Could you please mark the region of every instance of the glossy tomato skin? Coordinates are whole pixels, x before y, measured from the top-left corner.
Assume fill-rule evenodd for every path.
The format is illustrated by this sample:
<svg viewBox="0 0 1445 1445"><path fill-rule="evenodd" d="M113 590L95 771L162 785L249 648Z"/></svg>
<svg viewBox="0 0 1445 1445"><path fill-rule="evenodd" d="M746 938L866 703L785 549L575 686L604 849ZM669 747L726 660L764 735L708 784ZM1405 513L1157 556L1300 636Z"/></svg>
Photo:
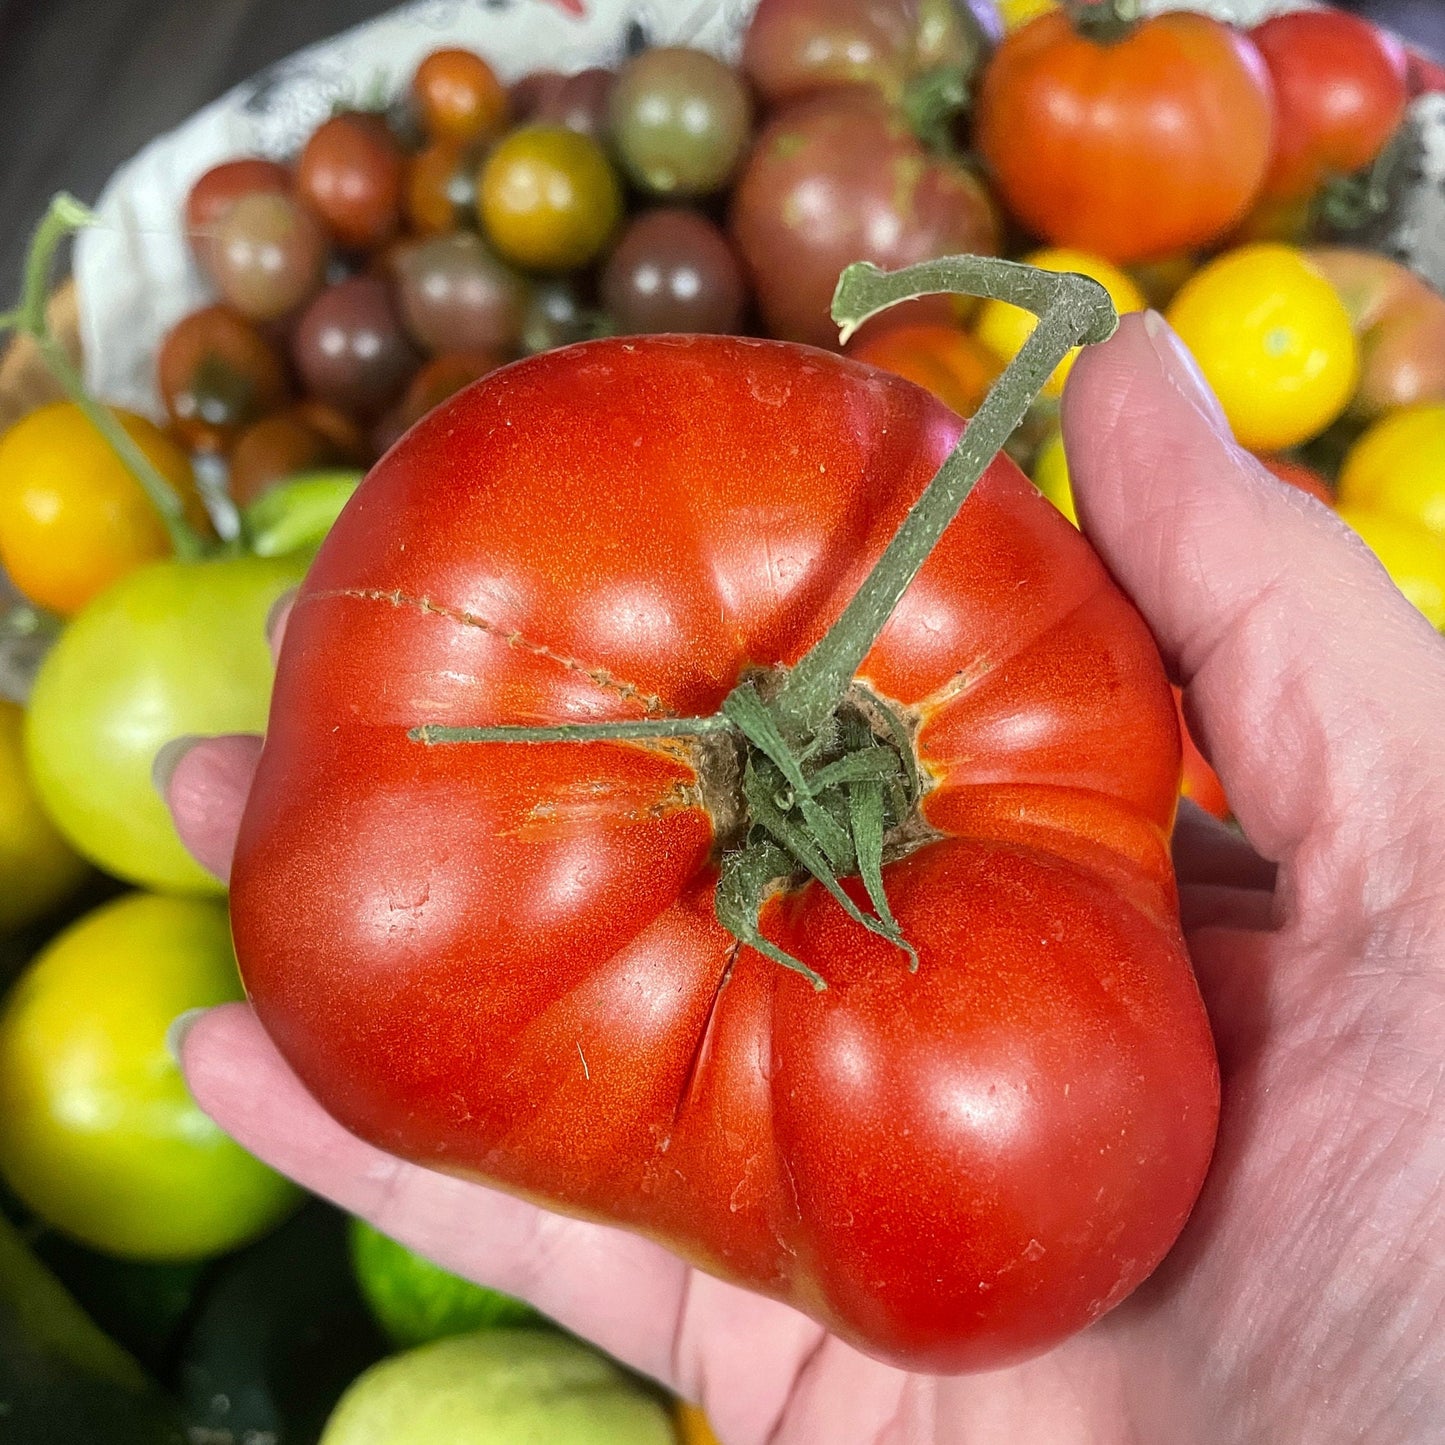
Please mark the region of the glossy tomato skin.
<svg viewBox="0 0 1445 1445"><path fill-rule="evenodd" d="M849 263L869 259L887 270L949 254L997 252L1000 224L991 198L980 178L955 161L929 156L898 113L869 91L859 87L802 100L781 112L760 134L733 190L730 218L731 234L747 268L771 334L820 346L837 347L839 332L828 311L839 274Z"/></svg>
<svg viewBox="0 0 1445 1445"><path fill-rule="evenodd" d="M1399 41L1365 19L1333 9L1282 14L1271 18L1249 32L1269 70L1275 89L1278 122L1274 153L1264 191L1269 198L1286 200L1308 197L1332 176L1348 175L1369 165L1384 147L1403 118L1408 98L1406 51Z"/></svg>
<svg viewBox="0 0 1445 1445"><path fill-rule="evenodd" d="M1119 265L1154 259L1215 241L1241 220L1259 194L1272 155L1273 105L1268 72L1251 40L1208 16L1186 13L1160 15L1141 23L1127 37L1105 45L1078 33L1063 10L1040 16L1006 37L985 71L975 117L975 138L1013 215L1051 244L1085 249Z"/></svg>
<svg viewBox="0 0 1445 1445"><path fill-rule="evenodd" d="M712 914L717 836L703 796L708 762L688 749L625 745L429 747L407 739L416 723L508 723L712 712L745 669L793 663L836 616L960 432L961 420L910 382L820 351L738 338L646 337L593 342L505 367L430 414L372 472L322 548L289 623L261 768L243 822L233 874L233 922L244 979L263 1022L310 1089L349 1129L395 1153L655 1236L706 1269L800 1306L871 1354L919 1369L982 1369L1044 1349L1117 1303L1162 1258L1187 1216L1210 1158L1218 1102L1213 1044L1180 936L1168 847L1180 767L1175 709L1150 635L1083 540L1007 461L996 463L927 563L859 672L865 685L916 716L935 842L887 865L888 892L921 967L858 928L813 884L771 902L763 926L829 980L826 993L732 942Z"/></svg>

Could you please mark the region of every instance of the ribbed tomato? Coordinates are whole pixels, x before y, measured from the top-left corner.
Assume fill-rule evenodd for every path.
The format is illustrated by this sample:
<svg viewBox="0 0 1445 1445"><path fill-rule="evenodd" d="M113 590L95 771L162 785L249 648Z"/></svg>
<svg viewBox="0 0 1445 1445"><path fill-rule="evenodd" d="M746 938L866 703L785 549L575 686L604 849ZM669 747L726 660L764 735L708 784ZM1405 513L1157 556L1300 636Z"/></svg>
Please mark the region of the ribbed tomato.
<svg viewBox="0 0 1445 1445"><path fill-rule="evenodd" d="M330 535L294 607L280 662L270 729L236 852L232 898L237 954L259 1017L310 1089L350 1130L399 1155L656 1237L708 1270L799 1306L871 1354L921 1369L987 1368L1044 1349L1121 1301L1168 1250L1190 1210L1212 1153L1218 1082L1209 1029L1181 939L1168 846L1181 762L1174 705L1150 634L1086 543L1007 461L995 462L910 587L853 680L858 709L894 717L928 784L918 807L888 838L883 884L918 962L850 919L818 883L784 881L763 908L763 933L827 980L823 992L731 937L713 914L719 862L743 829L737 739L429 745L408 735L419 725L526 725L710 715L745 674L768 686L828 628L957 438L964 423L917 386L855 362L782 343L711 336L606 340L542 355L496 372L430 414L378 464Z"/></svg>
<svg viewBox="0 0 1445 1445"><path fill-rule="evenodd" d="M1086 23L1061 10L1042 15L1006 37L985 71L975 117L975 137L1011 212L1032 231L1056 246L1077 247L1119 264L1159 258L1217 240L1242 219L1258 195L1271 159L1273 104L1269 78L1258 52L1247 37L1206 15L1166 13L1109 34L1107 18ZM1105 2L1093 8L1104 18L1112 7Z"/></svg>

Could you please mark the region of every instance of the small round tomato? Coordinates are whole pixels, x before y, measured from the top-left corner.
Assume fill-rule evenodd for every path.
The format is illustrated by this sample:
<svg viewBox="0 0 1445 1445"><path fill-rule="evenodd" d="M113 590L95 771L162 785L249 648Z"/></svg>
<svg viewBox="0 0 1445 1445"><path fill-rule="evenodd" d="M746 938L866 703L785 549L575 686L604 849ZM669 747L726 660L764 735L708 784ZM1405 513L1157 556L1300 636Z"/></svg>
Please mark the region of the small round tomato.
<svg viewBox="0 0 1445 1445"><path fill-rule="evenodd" d="M1339 507L1339 514L1371 549L1402 593L1416 606L1437 629L1445 629L1445 540L1420 524L1372 509L1346 504Z"/></svg>
<svg viewBox="0 0 1445 1445"><path fill-rule="evenodd" d="M79 884L86 872L85 865L65 841L42 808L31 782L22 752L23 711L16 703L0 698L0 934L7 934L44 916Z"/></svg>
<svg viewBox="0 0 1445 1445"><path fill-rule="evenodd" d="M353 249L381 247L396 231L400 217L405 167L405 154L381 117L364 113L345 113L332 117L315 131L301 153L296 177L299 195L327 227L338 244Z"/></svg>
<svg viewBox="0 0 1445 1445"><path fill-rule="evenodd" d="M509 103L507 92L490 65L481 56L462 48L443 48L429 54L419 65L412 81L412 97L427 135L438 141L470 142L495 133L505 121Z"/></svg>
<svg viewBox="0 0 1445 1445"><path fill-rule="evenodd" d="M1007 36L985 69L975 111L975 140L1015 218L1051 244L1078 247L1124 265L1215 242L1243 218L1259 194L1271 154L1273 108L1268 73L1249 38L1209 16L1189 13L1160 14L1126 28L1115 25L1112 6L1098 3L1043 14Z"/></svg>
<svg viewBox="0 0 1445 1445"><path fill-rule="evenodd" d="M263 636L266 616L278 596L301 580L305 559L240 557L197 563L160 562L133 572L95 599L66 629L39 669L27 712L26 751L36 789L48 812L77 851L120 878L169 892L218 893L222 886L186 852L152 783L152 763L161 746L180 735L262 731L266 721L273 665Z"/></svg>
<svg viewBox="0 0 1445 1445"><path fill-rule="evenodd" d="M1037 251L1023 258L1027 264L1055 272L1071 272L1086 275L1103 285L1120 314L1146 309L1147 301L1139 288L1128 275L1099 256L1068 248L1052 248ZM1016 356L1038 325L1038 318L1028 311L1001 301L990 301L982 308L976 328L978 339L1006 364ZM1054 371L1044 389L1045 395L1060 396L1080 349L1075 347Z"/></svg>
<svg viewBox="0 0 1445 1445"><path fill-rule="evenodd" d="M1272 243L1258 243L1229 252L1204 267L1179 291L1167 316L1215 391L1240 443L1253 450L1276 452L1314 438L1341 415L1352 395L1359 375L1359 353L1348 312L1333 286L1299 249Z"/></svg>
<svg viewBox="0 0 1445 1445"><path fill-rule="evenodd" d="M611 89L609 103L610 136L621 165L634 182L652 195L682 198L707 195L720 189L737 168L750 138L753 106L746 86L737 72L705 51L681 47L660 47L643 50L624 65Z"/></svg>
<svg viewBox="0 0 1445 1445"><path fill-rule="evenodd" d="M434 141L408 159L405 180L404 211L410 229L422 236L448 233L474 223L472 219L476 211L478 153L471 145L451 141Z"/></svg>
<svg viewBox="0 0 1445 1445"><path fill-rule="evenodd" d="M1313 468L1291 459L1280 457L1263 456L1259 458L1271 473L1282 481L1314 497L1330 506L1334 505L1335 497L1328 481Z"/></svg>
<svg viewBox="0 0 1445 1445"><path fill-rule="evenodd" d="M1069 470L1062 432L1056 430L1045 442L1035 458L1031 478L1042 494L1077 528L1078 520L1073 497Z"/></svg>
<svg viewBox="0 0 1445 1445"><path fill-rule="evenodd" d="M1445 538L1445 404L1415 407L1386 416L1367 431L1347 454L1340 473L1339 492L1341 501L1349 506L1378 510L1421 525Z"/></svg>
<svg viewBox="0 0 1445 1445"><path fill-rule="evenodd" d="M244 432L230 456L227 481L229 494L238 505L246 506L275 484L292 476L342 462L344 458L328 438L293 411L261 419Z"/></svg>
<svg viewBox="0 0 1445 1445"><path fill-rule="evenodd" d="M243 157L214 166L199 177L188 194L185 209L186 234L199 261L208 265L210 243L218 224L237 201L253 194L290 195L292 190L292 176L287 168L275 162L258 158Z"/></svg>
<svg viewBox="0 0 1445 1445"><path fill-rule="evenodd" d="M610 239L622 215L622 193L616 175L597 141L560 126L529 125L512 132L495 146L482 167L479 185L479 215L484 229L501 255L519 265L542 272L578 268L598 256Z"/></svg>
<svg viewBox="0 0 1445 1445"><path fill-rule="evenodd" d="M1406 51L1400 42L1365 19L1337 10L1303 10L1271 17L1250 32L1274 82L1277 117L1274 154L1263 192L1269 198L1287 200L1307 197L1333 176L1351 174L1374 161L1403 118L1408 99Z"/></svg>
<svg viewBox="0 0 1445 1445"><path fill-rule="evenodd" d="M90 913L55 939L19 980L0 1019L0 1171L16 1194L45 1222L95 1249L135 1259L168 1260L199 1258L236 1247L276 1224L300 1199L296 1189L225 1136L198 1108L165 1044L168 1026L182 1012L242 998L224 904L131 893Z"/></svg>
<svg viewBox="0 0 1445 1445"><path fill-rule="evenodd" d="M376 276L355 275L328 287L311 302L298 322L292 346L295 365L310 394L349 413L374 414L398 397L422 360L406 335L391 287Z"/></svg>
<svg viewBox="0 0 1445 1445"><path fill-rule="evenodd" d="M846 354L921 385L958 414L967 418L974 414L1001 369L996 358L960 327L941 324L919 324L891 328L851 341L846 350Z"/></svg>
<svg viewBox="0 0 1445 1445"><path fill-rule="evenodd" d="M229 306L217 303L182 318L164 338L157 359L157 383L174 431L188 447L204 452L227 451L249 424L284 405L290 392L286 368L276 348L249 320Z"/></svg>
<svg viewBox="0 0 1445 1445"><path fill-rule="evenodd" d="M731 333L739 329L747 302L747 290L739 260L724 232L702 213L682 207L664 207L643 213L631 221L603 268L599 288L603 306L620 333Z"/></svg>
<svg viewBox="0 0 1445 1445"><path fill-rule="evenodd" d="M210 270L224 299L249 318L260 321L275 320L293 311L322 286L328 258L326 239L319 222L291 196L257 192L237 200L218 223L208 250Z"/></svg>
<svg viewBox="0 0 1445 1445"><path fill-rule="evenodd" d="M171 541L151 501L106 439L72 402L55 402L28 414L0 439L0 558L16 587L34 604L69 618L123 575L146 563L170 555ZM118 421L165 478L186 499L192 524L204 528L206 522L188 459L158 427L139 415L116 411Z"/></svg>

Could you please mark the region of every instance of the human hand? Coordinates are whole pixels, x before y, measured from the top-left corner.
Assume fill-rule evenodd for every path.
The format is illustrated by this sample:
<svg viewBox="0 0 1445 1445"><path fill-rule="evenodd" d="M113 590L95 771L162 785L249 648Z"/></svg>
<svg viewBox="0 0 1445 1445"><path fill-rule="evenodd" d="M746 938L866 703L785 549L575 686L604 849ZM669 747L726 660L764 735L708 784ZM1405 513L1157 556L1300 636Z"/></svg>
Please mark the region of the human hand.
<svg viewBox="0 0 1445 1445"><path fill-rule="evenodd" d="M529 1300L564 1325L705 1406L725 1445L1151 1445L1436 1440L1445 1412L1445 1047L1445 644L1397 593L1363 547L1319 504L1277 483L1230 439L1214 403L1158 318L1127 318L1115 340L1080 357L1065 394L1064 417L1080 517L1095 546L1148 620L1184 691L1192 728L1220 774L1253 849L1194 810L1184 814L1174 840L1186 933L1218 1041L1225 1099L1217 1157L1190 1226L1160 1270L1120 1308L1051 1354L1000 1373L952 1378L907 1375L865 1358L795 1311L694 1271L656 1244L393 1159L347 1134L308 1097L243 1004L212 1011L193 1024L181 1044L187 1076L200 1105L260 1158L450 1269ZM225 874L260 740L225 737L195 744L171 764L165 788L183 838L206 864Z"/></svg>

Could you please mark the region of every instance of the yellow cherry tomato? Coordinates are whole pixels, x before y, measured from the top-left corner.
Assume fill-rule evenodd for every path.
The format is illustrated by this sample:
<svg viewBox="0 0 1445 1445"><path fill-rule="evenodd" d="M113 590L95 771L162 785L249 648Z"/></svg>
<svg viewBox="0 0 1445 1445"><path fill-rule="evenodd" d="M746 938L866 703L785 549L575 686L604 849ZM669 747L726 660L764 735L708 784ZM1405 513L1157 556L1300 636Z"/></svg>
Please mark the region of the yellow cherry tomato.
<svg viewBox="0 0 1445 1445"><path fill-rule="evenodd" d="M1381 512L1346 505L1339 508L1339 513L1371 549L1404 595L1418 608L1437 629L1445 629L1445 541L1419 524Z"/></svg>
<svg viewBox="0 0 1445 1445"><path fill-rule="evenodd" d="M1213 260L1184 284L1166 314L1216 393L1240 443L1251 450L1273 452L1295 446L1320 434L1342 413L1357 385L1360 363L1357 343L1347 309L1332 285L1300 250L1286 245L1263 243L1240 247Z"/></svg>
<svg viewBox="0 0 1445 1445"><path fill-rule="evenodd" d="M87 867L64 840L36 798L23 755L23 709L9 700L0 700L0 933L8 933L44 916L81 882Z"/></svg>
<svg viewBox="0 0 1445 1445"><path fill-rule="evenodd" d="M242 998L224 903L136 893L99 907L62 933L34 960L10 994L0 1025L0 1171L11 1188L43 1221L99 1250L137 1259L178 1260L202 1257L238 1246L276 1223L297 1202L297 1190L223 1134L196 1106L166 1045L167 1028L182 1011Z"/></svg>
<svg viewBox="0 0 1445 1445"><path fill-rule="evenodd" d="M680 1402L677 1408L676 1420L679 1445L718 1445L718 1441L704 1413L696 1406L686 1402Z"/></svg>
<svg viewBox="0 0 1445 1445"><path fill-rule="evenodd" d="M1339 499L1348 505L1382 511L1422 525L1445 538L1445 404L1415 406L1385 416L1361 436L1344 460L1339 480Z"/></svg>
<svg viewBox="0 0 1445 1445"><path fill-rule="evenodd" d="M1007 33L1018 29L1039 16L1058 9L1061 0L999 0L998 11Z"/></svg>
<svg viewBox="0 0 1445 1445"><path fill-rule="evenodd" d="M72 402L54 402L27 415L0 439L0 558L16 587L33 603L68 618L124 574L171 553L169 537L151 501L102 435ZM187 501L194 524L205 526L188 457L157 427L143 417L116 410L118 420L160 472Z"/></svg>
<svg viewBox="0 0 1445 1445"><path fill-rule="evenodd" d="M1078 525L1062 433L1056 431L1041 447L1035 460L1031 479L1047 499L1055 505L1072 524Z"/></svg>
<svg viewBox="0 0 1445 1445"><path fill-rule="evenodd" d="M614 231L622 214L622 192L616 174L596 140L560 126L528 125L511 132L490 151L479 178L478 209L483 228L498 252L518 265L538 271L569 270L583 265L601 253Z"/></svg>
<svg viewBox="0 0 1445 1445"><path fill-rule="evenodd" d="M1147 303L1140 289L1128 275L1104 259L1085 252L1064 248L1050 248L1037 251L1023 258L1027 264L1057 272L1074 272L1086 275L1103 285L1121 314L1144 309ZM982 309L976 329L977 338L1005 363L1013 359L1036 328L1039 321L1032 313L1004 302L990 301ZM1076 347L1054 371L1044 389L1046 395L1059 396L1079 353Z"/></svg>

